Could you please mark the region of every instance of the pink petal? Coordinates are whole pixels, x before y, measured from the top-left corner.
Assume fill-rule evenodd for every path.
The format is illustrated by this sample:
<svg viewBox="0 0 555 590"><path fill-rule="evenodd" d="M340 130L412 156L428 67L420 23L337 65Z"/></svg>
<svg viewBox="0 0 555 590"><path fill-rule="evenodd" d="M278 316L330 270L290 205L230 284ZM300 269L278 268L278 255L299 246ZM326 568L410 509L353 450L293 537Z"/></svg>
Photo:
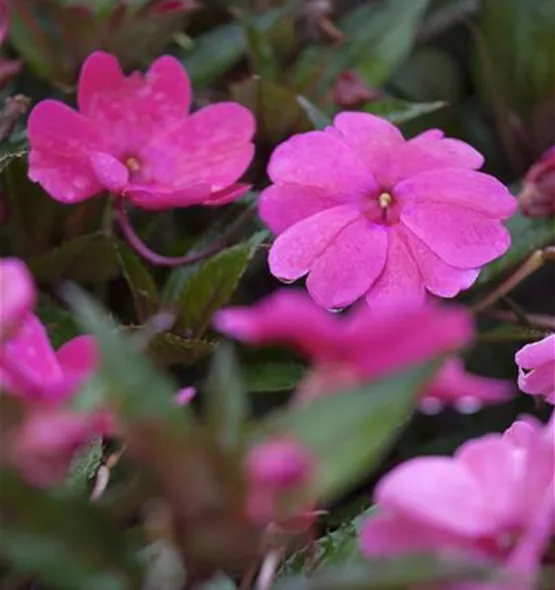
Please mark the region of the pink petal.
<svg viewBox="0 0 555 590"><path fill-rule="evenodd" d="M517 201L504 185L491 176L470 170L453 168L425 172L409 178L395 186L394 192L396 197L418 201L436 202L459 205L477 211L494 218L504 219L509 217L517 210Z"/></svg>
<svg viewBox="0 0 555 590"><path fill-rule="evenodd" d="M108 154L94 151L89 154L91 166L98 181L102 187L116 195L121 193L128 183L129 179L129 169L112 156Z"/></svg>
<svg viewBox="0 0 555 590"><path fill-rule="evenodd" d="M288 183L315 186L326 190L329 196L342 202L353 202L369 193L376 192L378 187L371 173L353 149L339 139L326 132L315 131L293 136L276 148L272 155L268 168L268 174L273 183Z"/></svg>
<svg viewBox="0 0 555 590"><path fill-rule="evenodd" d="M319 187L296 184L275 184L263 191L260 196L258 203L260 216L262 220L274 234L279 234L300 221L315 214L335 206L342 204L332 197L328 196L325 189Z"/></svg>
<svg viewBox="0 0 555 590"><path fill-rule="evenodd" d="M453 534L472 537L486 535L495 532L496 521L492 516L488 500L484 495L479 483L464 466L449 458L439 457L426 457L410 460L396 467L381 480L376 489L376 496L378 503L387 509L397 511L405 517Z"/></svg>
<svg viewBox="0 0 555 590"><path fill-rule="evenodd" d="M16 258L5 258L0 261L0 343L13 335L16 330L27 314L31 312L36 302L36 291L33 278L25 264Z"/></svg>
<svg viewBox="0 0 555 590"><path fill-rule="evenodd" d="M387 171L390 165L392 156L405 142L401 132L395 126L384 119L367 113L345 112L336 116L334 120L334 127L341 132L344 141L350 145L374 175L379 184L384 185L383 179L387 179Z"/></svg>
<svg viewBox="0 0 555 590"><path fill-rule="evenodd" d="M181 189L172 190L156 186L145 186L129 184L126 188L123 194L135 207L151 211L163 211L171 208L188 207L194 205L203 204L211 195L209 183L199 183L194 185L186 186Z"/></svg>
<svg viewBox="0 0 555 590"><path fill-rule="evenodd" d="M522 369L519 373L518 380L519 389L524 392L533 395L544 395L549 396L555 392L555 363L552 363L541 366L526 373Z"/></svg>
<svg viewBox="0 0 555 590"><path fill-rule="evenodd" d="M515 358L517 365L526 369L531 369L549 363L555 362L555 334L552 334L537 342L526 345L517 352Z"/></svg>
<svg viewBox="0 0 555 590"><path fill-rule="evenodd" d="M418 202L406 206L401 212L401 221L435 253L447 263L457 267L471 269L481 266L505 253L510 245L510 234L500 223L477 212L455 205L436 202L432 203Z"/></svg>
<svg viewBox="0 0 555 590"><path fill-rule="evenodd" d="M411 254L418 268L424 284L427 289L432 293L440 297L455 297L462 290L469 288L475 281L479 274L479 269L460 269L452 266L446 263L434 253L418 238L407 228L399 226L399 231L403 236L410 249Z"/></svg>
<svg viewBox="0 0 555 590"><path fill-rule="evenodd" d="M94 103L96 95L100 94L107 88L113 88L118 87L123 83L124 77L118 62L117 58L110 54L100 51L94 51L84 62L81 69L78 86L78 104L80 112L87 115L94 111Z"/></svg>
<svg viewBox="0 0 555 590"><path fill-rule="evenodd" d="M31 150L29 157L29 179L40 183L53 198L64 203L73 203L85 200L100 192L102 188L95 175L90 164L89 155L91 151L104 151L103 141L100 133L91 122L62 103L51 100L45 100L38 104L30 114L27 128Z"/></svg>
<svg viewBox="0 0 555 590"><path fill-rule="evenodd" d="M329 244L323 253L315 261L311 267L307 282L307 289L316 302L327 309L340 309L349 305L366 293L383 270L387 254L387 233L384 227L373 223L361 215L357 220L345 227Z"/></svg>
<svg viewBox="0 0 555 590"><path fill-rule="evenodd" d="M438 134L432 133L438 130L431 130L408 141L396 151L387 171L387 179L383 179L390 188L402 181L418 174L432 170L451 168L478 169L483 165L484 160L483 156L468 144L457 139L443 138L443 133Z"/></svg>
<svg viewBox="0 0 555 590"><path fill-rule="evenodd" d="M361 215L356 208L345 205L326 210L311 216L292 226L279 236L273 244L269 254L269 266L273 275L284 281L294 281L308 273L315 260L321 255L336 236L351 222Z"/></svg>
<svg viewBox="0 0 555 590"><path fill-rule="evenodd" d="M69 374L77 375L85 379L89 377L94 372L98 365L100 359L98 346L94 337L87 335L83 335L74 338L67 342L58 350L56 354L59 363L64 373Z"/></svg>
<svg viewBox="0 0 555 590"><path fill-rule="evenodd" d="M141 152L145 167L145 174L149 176L149 182L169 185L176 189L200 183L208 183L213 191L218 191L237 181L247 169L254 154L254 147L251 142L255 128L255 122L252 113L237 103L218 103L199 110L180 124L169 131L154 138Z"/></svg>
<svg viewBox="0 0 555 590"><path fill-rule="evenodd" d="M251 185L242 183L234 183L223 189L211 193L209 197L201 203L205 206L221 206L235 201L245 194L251 187Z"/></svg>
<svg viewBox="0 0 555 590"><path fill-rule="evenodd" d="M374 309L403 306L418 305L425 301L426 293L418 267L399 230L400 225L388 231L388 245L387 258L384 269L366 296L367 303Z"/></svg>

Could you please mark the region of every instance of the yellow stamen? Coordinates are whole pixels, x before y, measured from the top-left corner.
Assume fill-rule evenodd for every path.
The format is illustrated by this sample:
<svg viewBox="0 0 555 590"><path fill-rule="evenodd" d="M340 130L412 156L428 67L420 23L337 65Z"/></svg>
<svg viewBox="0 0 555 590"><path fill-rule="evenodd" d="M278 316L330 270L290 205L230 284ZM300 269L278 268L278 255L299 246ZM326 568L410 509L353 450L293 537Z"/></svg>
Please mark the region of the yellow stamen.
<svg viewBox="0 0 555 590"><path fill-rule="evenodd" d="M379 195L378 200L379 204L382 209L387 209L392 203L392 197L389 193L385 192L384 192Z"/></svg>
<svg viewBox="0 0 555 590"><path fill-rule="evenodd" d="M133 157L129 157L125 162L125 163L127 167L130 171L135 172L139 171L141 166L140 165L139 161L135 158Z"/></svg>

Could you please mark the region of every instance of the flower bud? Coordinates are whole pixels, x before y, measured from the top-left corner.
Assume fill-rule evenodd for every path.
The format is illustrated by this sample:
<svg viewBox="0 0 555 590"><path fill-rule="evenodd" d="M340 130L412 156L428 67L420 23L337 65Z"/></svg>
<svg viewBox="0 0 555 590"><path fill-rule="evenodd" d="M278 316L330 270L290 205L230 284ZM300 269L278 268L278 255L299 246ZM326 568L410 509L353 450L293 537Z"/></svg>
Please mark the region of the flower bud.
<svg viewBox="0 0 555 590"><path fill-rule="evenodd" d="M529 170L525 177L523 188L518 196L521 211L525 215L531 217L545 217L555 215L555 146L551 146L542 156Z"/></svg>

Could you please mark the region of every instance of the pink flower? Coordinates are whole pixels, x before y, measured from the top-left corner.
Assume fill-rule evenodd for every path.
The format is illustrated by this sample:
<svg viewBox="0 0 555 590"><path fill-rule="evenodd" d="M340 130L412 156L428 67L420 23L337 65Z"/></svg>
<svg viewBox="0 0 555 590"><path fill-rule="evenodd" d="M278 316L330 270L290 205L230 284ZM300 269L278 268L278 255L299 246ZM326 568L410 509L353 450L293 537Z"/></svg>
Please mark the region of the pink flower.
<svg viewBox="0 0 555 590"><path fill-rule="evenodd" d="M555 333L546 337L541 341L527 345L518 351L515 357L516 362L519 367L518 386L522 391L532 395L544 395L546 400L555 405Z"/></svg>
<svg viewBox="0 0 555 590"><path fill-rule="evenodd" d="M234 200L246 190L246 185L235 184L251 162L254 150L251 140L254 132L254 118L248 110L236 103L222 103L208 106L189 116L191 93L190 80L180 63L168 55L156 60L145 75L136 72L124 78L116 58L107 53L95 52L83 63L78 86L78 113L59 101L45 100L36 106L29 117L28 132L31 147L29 177L38 183L58 201L70 204L85 200L106 190L126 198L135 206L150 210L162 210L173 207L184 207L195 204L220 205Z"/></svg>
<svg viewBox="0 0 555 590"><path fill-rule="evenodd" d="M55 352L50 344L46 330L38 318L30 312L25 318L15 336L3 344L0 353L0 388L13 395L34 402L55 404L70 397L92 374L98 363L98 349L93 337L85 335L70 340Z"/></svg>
<svg viewBox="0 0 555 590"><path fill-rule="evenodd" d="M423 301L427 291L441 297L453 297L473 284L482 266L504 253L509 247L511 237L500 221L510 217L516 209L516 201L502 184L492 177L476 171L483 163L483 157L465 142L444 137L440 130L430 130L406 142L397 128L385 120L369 114L345 112L335 117L334 127L294 136L277 148L271 157L268 172L273 183L260 197L260 217L277 236L269 255L270 271L280 280L292 282L308 274L307 289L318 304L329 309L340 309L363 297L374 307Z"/></svg>
<svg viewBox="0 0 555 590"><path fill-rule="evenodd" d="M443 366L431 383L425 387L424 392L420 400L419 405L421 411L428 414L434 414L440 411L446 406L453 406L462 413L472 413L478 410L484 405L507 401L513 395L513 386L509 381L476 375L466 372L463 362L458 358L451 358Z"/></svg>
<svg viewBox="0 0 555 590"><path fill-rule="evenodd" d="M531 419L518 421L503 434L492 434L464 443L452 458L436 456L416 458L398 466L383 478L376 488L377 515L368 519L362 528L360 540L361 550L368 556L390 556L431 551L444 555L474 558L502 565L519 580L518 590L531 590L541 558L555 529L554 463L555 459L555 414L548 426L543 426Z"/></svg>
<svg viewBox="0 0 555 590"><path fill-rule="evenodd" d="M271 521L280 520L291 515L280 514L280 500L282 495L300 490L310 482L315 470L315 462L310 452L294 440L285 438L266 441L253 447L247 455L245 466L249 491L247 498L247 512L252 521L258 524L266 524Z"/></svg>
<svg viewBox="0 0 555 590"><path fill-rule="evenodd" d="M175 402L180 406L184 406L189 404L196 395L197 391L195 387L187 387L180 389L177 393L175 397Z"/></svg>
<svg viewBox="0 0 555 590"><path fill-rule="evenodd" d="M457 307L443 308L433 304L385 311L377 314L365 306L355 309L343 317L334 315L318 307L304 292L283 290L250 307L229 308L215 314L214 323L219 331L250 344L285 344L291 346L309 358L314 363L311 371L297 393L304 401L374 378L378 378L409 366L423 362L447 351L451 351L468 343L473 337L472 318L465 308Z"/></svg>
<svg viewBox="0 0 555 590"><path fill-rule="evenodd" d="M555 145L546 151L536 163L529 169L524 180L524 185L518 197L518 199L522 213L530 217L547 217L555 214Z"/></svg>
<svg viewBox="0 0 555 590"><path fill-rule="evenodd" d="M14 258L0 259L0 344L12 336L26 315L34 308L36 301L36 291L33 279L25 264L19 260Z"/></svg>

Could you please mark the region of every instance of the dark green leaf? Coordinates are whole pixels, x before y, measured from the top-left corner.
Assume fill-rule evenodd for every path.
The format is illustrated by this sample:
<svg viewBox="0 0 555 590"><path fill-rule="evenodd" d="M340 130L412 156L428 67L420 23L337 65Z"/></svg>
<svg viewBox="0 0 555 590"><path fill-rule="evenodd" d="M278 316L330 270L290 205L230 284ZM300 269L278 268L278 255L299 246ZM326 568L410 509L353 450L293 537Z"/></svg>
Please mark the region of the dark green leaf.
<svg viewBox="0 0 555 590"><path fill-rule="evenodd" d="M398 99L388 99L381 101L366 104L363 108L364 111L383 117L397 125L402 124L427 114L432 113L446 106L445 102L440 101L425 103L413 103Z"/></svg>
<svg viewBox="0 0 555 590"><path fill-rule="evenodd" d="M297 101L311 122L315 129L322 129L332 124L332 120L328 116L309 101L309 100L302 96L297 96Z"/></svg>
<svg viewBox="0 0 555 590"><path fill-rule="evenodd" d="M293 362L267 361L269 362L261 362L245 365L243 372L247 390L250 392L271 392L292 390L296 387L302 378L306 370L302 364Z"/></svg>
<svg viewBox="0 0 555 590"><path fill-rule="evenodd" d="M214 354L209 373L206 387L207 397L207 417L208 427L212 437L218 442L219 446L229 452L238 453L242 450L243 445L245 421L249 414L247 394L240 372L240 368L230 343L221 343Z"/></svg>
<svg viewBox="0 0 555 590"><path fill-rule="evenodd" d="M144 322L156 313L158 309L158 292L154 280L140 258L124 242L118 241L114 243L116 249L119 262L122 268L123 274L130 289L134 300L137 317L140 322Z"/></svg>
<svg viewBox="0 0 555 590"><path fill-rule="evenodd" d="M60 590L132 590L140 584L141 574L135 555L135 548L112 523L101 508L83 499L57 497L31 487L6 471L0 474L0 506L2 510L2 534L0 538L0 555L18 571L28 574Z"/></svg>
<svg viewBox="0 0 555 590"><path fill-rule="evenodd" d="M178 324L184 332L195 338L200 338L206 333L213 315L219 308L228 303L236 289L240 279L245 271L254 252L254 248L248 244L240 244L221 252L200 266L196 272L189 278L180 294L177 304Z"/></svg>
<svg viewBox="0 0 555 590"><path fill-rule="evenodd" d="M424 381L430 377L438 367L433 363L408 370L404 373L376 383L367 384L350 391L316 400L306 405L292 408L270 418L262 427L264 431L271 430L284 431L295 437L313 451L318 459L319 470L314 492L319 499L326 501L335 497L372 469L397 435L401 426L411 415L414 405L414 400Z"/></svg>
<svg viewBox="0 0 555 590"><path fill-rule="evenodd" d="M63 279L70 279L80 283L103 283L117 276L118 270L117 257L113 246L111 237L101 232L80 236L68 241L57 247L43 254L30 258L26 262L36 278L39 282L57 281Z"/></svg>
<svg viewBox="0 0 555 590"><path fill-rule="evenodd" d="M198 362L210 354L214 348L215 342L203 339L185 338L173 333L168 332L156 335L151 339L148 349L149 353L158 364L165 366L181 365L183 368Z"/></svg>
<svg viewBox="0 0 555 590"><path fill-rule="evenodd" d="M555 218L547 219L533 219L517 213L505 224L511 235L511 247L505 255L486 266L482 271L476 284L484 284L497 277L512 267L521 262L534 251L551 243L555 240Z"/></svg>
<svg viewBox="0 0 555 590"><path fill-rule="evenodd" d="M39 299L35 312L39 317L46 328L51 342L55 349L59 348L69 340L77 336L80 332L72 315L58 303L48 296L41 293Z"/></svg>

